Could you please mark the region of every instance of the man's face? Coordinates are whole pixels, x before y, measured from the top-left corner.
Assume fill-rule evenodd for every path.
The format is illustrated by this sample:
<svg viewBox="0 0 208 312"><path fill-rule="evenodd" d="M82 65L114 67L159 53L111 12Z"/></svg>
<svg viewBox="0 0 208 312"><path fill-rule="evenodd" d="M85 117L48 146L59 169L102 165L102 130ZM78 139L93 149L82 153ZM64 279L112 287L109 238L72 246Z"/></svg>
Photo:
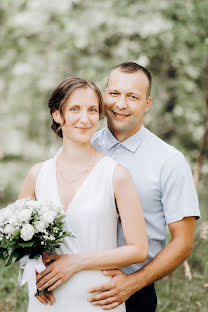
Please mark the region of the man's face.
<svg viewBox="0 0 208 312"><path fill-rule="evenodd" d="M147 99L147 92L149 85L148 79L144 73L140 71L133 73L128 73L122 72L116 69L117 70L112 71L109 78L108 86L105 91L105 109L106 115L108 122L108 127L118 140L123 141L138 131L142 125L145 112L149 110L151 103L151 99L150 95Z"/></svg>

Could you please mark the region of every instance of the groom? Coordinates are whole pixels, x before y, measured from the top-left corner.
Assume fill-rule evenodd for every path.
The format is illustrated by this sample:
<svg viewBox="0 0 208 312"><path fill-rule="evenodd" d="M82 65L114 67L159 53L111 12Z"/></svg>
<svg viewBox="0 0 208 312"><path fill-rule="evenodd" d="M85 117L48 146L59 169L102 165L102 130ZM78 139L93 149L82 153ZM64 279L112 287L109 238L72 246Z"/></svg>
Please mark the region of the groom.
<svg viewBox="0 0 208 312"><path fill-rule="evenodd" d="M122 270L107 270L102 273L107 276L112 276L112 281L102 285L97 285L88 291L92 293L88 300L94 305L99 305L106 310L114 308L126 301L127 312L152 312L156 310L157 304L157 299L153 283L171 272L190 256L192 251L194 238L195 220L200 216L197 197L190 168L183 155L173 147L167 144L145 128L143 124L144 115L148 112L151 104L151 76L147 69L133 62L121 64L114 68L110 74L105 92L105 105L107 120L107 127L101 130L94 135L92 142L93 146L102 153L110 156L129 169L139 194L145 218L149 243L148 261L122 268ZM118 228L118 246L124 245L125 241L120 222ZM166 226L167 224L171 235L171 240L166 246ZM92 294L95 292L101 292L98 294Z"/></svg>

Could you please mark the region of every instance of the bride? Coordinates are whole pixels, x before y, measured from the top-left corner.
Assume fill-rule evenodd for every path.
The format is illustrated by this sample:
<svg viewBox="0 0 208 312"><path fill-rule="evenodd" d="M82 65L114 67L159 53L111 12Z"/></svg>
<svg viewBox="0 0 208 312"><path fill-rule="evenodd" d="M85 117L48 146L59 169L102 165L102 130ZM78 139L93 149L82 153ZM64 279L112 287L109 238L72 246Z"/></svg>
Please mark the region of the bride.
<svg viewBox="0 0 208 312"><path fill-rule="evenodd" d="M48 104L53 118L52 128L58 136L63 138L63 147L61 153L57 156L42 163L37 164L31 168L23 184L20 194L19 199L27 197L38 200L47 199L62 204L66 217L66 225L76 238L68 237L54 255L44 255L44 261L47 265L46 270L37 276L37 288L41 290L47 288L54 292L46 296L42 294L29 300L28 312L57 311L61 312L72 311L80 312L89 311L102 311L101 307L94 306L87 300L89 287L109 281L112 277L102 275L102 270L118 268L135 263L144 262L147 257L147 239L144 218L136 189L126 168L117 164L115 160L96 151L91 144L91 137L95 132L99 121L103 116L103 101L101 93L97 87L92 83L79 78L69 78L64 81L54 90ZM117 247L117 222L120 216L127 246ZM110 311L125 312L125 303Z"/></svg>

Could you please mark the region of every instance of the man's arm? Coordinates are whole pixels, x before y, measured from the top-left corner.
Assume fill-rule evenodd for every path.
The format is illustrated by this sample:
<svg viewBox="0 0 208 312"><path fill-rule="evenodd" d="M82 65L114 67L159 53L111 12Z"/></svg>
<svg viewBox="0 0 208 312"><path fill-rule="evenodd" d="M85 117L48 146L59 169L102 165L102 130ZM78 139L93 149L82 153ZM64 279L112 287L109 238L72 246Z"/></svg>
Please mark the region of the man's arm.
<svg viewBox="0 0 208 312"><path fill-rule="evenodd" d="M168 225L171 235L171 240L163 250L150 262L138 272L128 275L118 270L109 270L103 273L106 275L112 276L112 281L108 283L93 288L88 291L92 293L95 292L102 291L102 293L89 297L89 301L94 305L101 305L103 309L108 310L116 307L128 299L133 293L158 280L170 273L190 256L192 251L194 240L195 221L195 217L185 217L185 218L177 222L172 223Z"/></svg>

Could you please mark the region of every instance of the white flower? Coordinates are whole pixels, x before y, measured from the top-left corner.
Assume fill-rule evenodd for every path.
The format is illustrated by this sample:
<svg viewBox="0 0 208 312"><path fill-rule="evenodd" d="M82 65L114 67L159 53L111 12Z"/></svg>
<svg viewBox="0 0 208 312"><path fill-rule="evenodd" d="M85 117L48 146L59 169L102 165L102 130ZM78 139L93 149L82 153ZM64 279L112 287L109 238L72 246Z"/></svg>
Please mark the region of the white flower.
<svg viewBox="0 0 208 312"><path fill-rule="evenodd" d="M52 210L53 211L47 211L42 214L42 219L44 223L45 221L46 225L47 223L49 224L53 222L55 217L56 217L56 213Z"/></svg>
<svg viewBox="0 0 208 312"><path fill-rule="evenodd" d="M63 207L54 202L47 200L43 201L42 202L42 206L41 208L42 212L45 212L49 210L51 211L52 210L58 214L58 213L63 212Z"/></svg>
<svg viewBox="0 0 208 312"><path fill-rule="evenodd" d="M2 211L2 214L0 211L0 224L3 224L5 220L6 220L5 215Z"/></svg>
<svg viewBox="0 0 208 312"><path fill-rule="evenodd" d="M4 229L4 233L7 234L13 234L14 230L15 230L13 226L9 224L7 224Z"/></svg>
<svg viewBox="0 0 208 312"><path fill-rule="evenodd" d="M52 235L50 235L49 238L49 240L55 240L55 237Z"/></svg>
<svg viewBox="0 0 208 312"><path fill-rule="evenodd" d="M25 241L31 240L35 232L34 228L33 226L29 224L25 224L21 230L20 234L21 238Z"/></svg>
<svg viewBox="0 0 208 312"><path fill-rule="evenodd" d="M25 222L29 221L31 217L32 211L29 209L24 209L20 211L19 210L18 218L20 221Z"/></svg>
<svg viewBox="0 0 208 312"><path fill-rule="evenodd" d="M0 222L3 223L6 221L8 221L12 216L12 211L10 209L4 208L6 209L2 209L2 211L0 213Z"/></svg>
<svg viewBox="0 0 208 312"><path fill-rule="evenodd" d="M13 213L9 219L9 224L15 226L17 226L18 222L18 217L14 214Z"/></svg>
<svg viewBox="0 0 208 312"><path fill-rule="evenodd" d="M63 207L59 205L58 205L55 203L54 202L52 206L51 204L51 209L57 213L58 214L59 213L63 213Z"/></svg>
<svg viewBox="0 0 208 312"><path fill-rule="evenodd" d="M34 226L37 232L44 232L45 228L46 228L46 224L41 220L39 221L34 222Z"/></svg>
<svg viewBox="0 0 208 312"><path fill-rule="evenodd" d="M31 200L28 204L31 209L35 210L39 210L41 207L41 203L37 201Z"/></svg>

